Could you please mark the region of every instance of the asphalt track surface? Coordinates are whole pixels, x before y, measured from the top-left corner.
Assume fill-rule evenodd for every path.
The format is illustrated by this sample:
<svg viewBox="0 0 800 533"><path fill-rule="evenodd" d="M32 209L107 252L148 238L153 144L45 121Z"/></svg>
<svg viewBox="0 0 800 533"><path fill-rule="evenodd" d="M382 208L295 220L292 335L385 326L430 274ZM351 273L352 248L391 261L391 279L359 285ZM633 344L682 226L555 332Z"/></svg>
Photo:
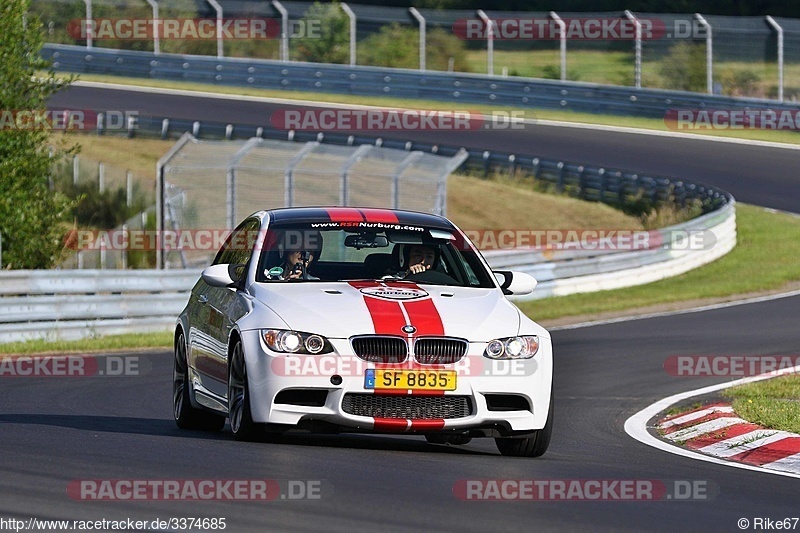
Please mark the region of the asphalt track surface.
<svg viewBox="0 0 800 533"><path fill-rule="evenodd" d="M526 124L524 129L484 131L416 131L369 133L382 137L518 153L666 176L717 186L733 194L737 200L772 208L797 212L800 192L799 150L710 142L691 139L551 126ZM138 111L140 115L147 116L269 127L272 113L278 109L297 108L300 104L270 103L172 95L162 95L133 91L74 86L55 95L51 101L53 107L77 109Z"/></svg>
<svg viewBox="0 0 800 533"><path fill-rule="evenodd" d="M302 530L306 531L425 530L470 531L676 531L738 531L737 519L761 517L775 520L799 515L796 479L721 466L664 453L633 440L622 430L626 418L664 396L720 382L725 378L684 378L668 376L662 365L670 355L735 355L796 354L798 347L797 317L800 298L794 297L709 311L553 332L555 351L555 429L549 452L539 460L501 457L490 439L474 440L466 446L429 445L419 436L295 435L278 442L240 443L233 440L227 428L220 434L179 431L171 418L171 353L139 355L140 375L127 377L59 378L0 378L0 518L101 519L191 517L227 517L227 531ZM323 480L320 500L255 502L79 501L66 494L69 481L91 479L254 479ZM459 481L476 479L599 480L686 480L706 482L713 497L694 501L461 501L452 491ZM583 160L604 158L615 166L637 168L628 140L642 143L654 161L641 154L634 156L663 174L679 175L696 152L721 163L748 148L715 143L677 143L654 137L549 129L528 139L542 155L570 154ZM764 189L767 198L782 199L772 186L787 192L796 176L773 169L763 183L755 172L737 195L740 200L798 211L800 201L787 194L783 204L770 204L746 193ZM696 163L708 182L725 188L726 175L708 163ZM780 161L781 152L762 148L752 151L764 167ZM565 147L547 136L561 133L570 139ZM96 94L88 102L112 108ZM665 155L667 145L682 157Z"/></svg>

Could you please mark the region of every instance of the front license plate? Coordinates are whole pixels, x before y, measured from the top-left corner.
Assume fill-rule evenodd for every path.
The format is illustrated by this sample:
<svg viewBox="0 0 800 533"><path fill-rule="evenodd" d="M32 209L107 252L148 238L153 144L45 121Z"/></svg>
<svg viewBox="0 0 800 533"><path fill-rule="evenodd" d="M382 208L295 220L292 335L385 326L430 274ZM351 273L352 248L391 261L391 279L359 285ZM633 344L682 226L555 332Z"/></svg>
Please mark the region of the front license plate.
<svg viewBox="0 0 800 533"><path fill-rule="evenodd" d="M456 389L457 381L457 373L453 371L432 371L370 369L366 371L364 387L368 389L421 390L432 390L451 391Z"/></svg>

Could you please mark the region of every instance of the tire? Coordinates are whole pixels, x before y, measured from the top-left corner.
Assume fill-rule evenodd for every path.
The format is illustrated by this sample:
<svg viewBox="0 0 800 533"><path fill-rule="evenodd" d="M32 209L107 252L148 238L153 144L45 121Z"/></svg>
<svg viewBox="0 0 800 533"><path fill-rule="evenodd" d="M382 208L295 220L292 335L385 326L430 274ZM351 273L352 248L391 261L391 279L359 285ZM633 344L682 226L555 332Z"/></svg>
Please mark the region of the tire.
<svg viewBox="0 0 800 533"><path fill-rule="evenodd" d="M466 434L429 434L424 436L428 443L435 444L464 445L469 443L473 438Z"/></svg>
<svg viewBox="0 0 800 533"><path fill-rule="evenodd" d="M260 431L260 426L253 422L250 407L250 397L244 353L241 341L236 341L230 353L230 359L228 383L228 401L230 426L236 440L245 441L253 441Z"/></svg>
<svg viewBox="0 0 800 533"><path fill-rule="evenodd" d="M186 344L184 335L181 331L175 344L173 372L173 413L177 426L182 429L198 429L212 431L219 431L224 427L225 417L203 410L192 407L189 388L188 367L186 356Z"/></svg>
<svg viewBox="0 0 800 533"><path fill-rule="evenodd" d="M495 438L496 445L501 454L505 456L528 457L540 457L547 451L551 439L554 413L553 397L551 392L549 411L545 426L541 429L536 431L528 437L512 438Z"/></svg>

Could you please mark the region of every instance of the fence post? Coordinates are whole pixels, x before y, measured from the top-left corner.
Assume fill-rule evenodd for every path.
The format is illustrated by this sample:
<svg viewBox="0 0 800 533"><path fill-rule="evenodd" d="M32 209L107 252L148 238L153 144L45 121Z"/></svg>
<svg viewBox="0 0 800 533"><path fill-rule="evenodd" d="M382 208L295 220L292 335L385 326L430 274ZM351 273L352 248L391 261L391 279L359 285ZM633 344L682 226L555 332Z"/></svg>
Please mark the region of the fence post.
<svg viewBox="0 0 800 533"><path fill-rule="evenodd" d="M420 29L419 42L419 71L426 71L426 21L416 8L410 6L409 11L414 18L418 21Z"/></svg>
<svg viewBox="0 0 800 533"><path fill-rule="evenodd" d="M340 180L340 205L345 206L349 206L349 173L353 165L354 165L369 151L374 147L372 145L364 144L355 150L348 158L345 162L342 168L342 172Z"/></svg>
<svg viewBox="0 0 800 533"><path fill-rule="evenodd" d="M713 94L713 48L712 29L710 25L702 15L698 13L695 13L695 17L701 26L705 28L707 32L706 37L706 60L707 94Z"/></svg>
<svg viewBox="0 0 800 533"><path fill-rule="evenodd" d="M86 46L87 50L91 50L93 46L94 22L92 18L92 0L83 0L85 4L86 14L86 22L85 26L86 30Z"/></svg>
<svg viewBox="0 0 800 533"><path fill-rule="evenodd" d="M567 77L567 68L566 43L567 45L566 36L566 25L562 18L554 11L550 11L549 15L554 21L559 28L560 54L560 68L561 72L560 77L561 81L566 81Z"/></svg>
<svg viewBox="0 0 800 533"><path fill-rule="evenodd" d="M122 269L128 269L128 254L130 243L129 239L128 226L125 224L122 225L123 239L124 245L121 254L121 259Z"/></svg>
<svg viewBox="0 0 800 533"><path fill-rule="evenodd" d="M160 33L161 29L159 17L159 8L157 0L146 0L148 4L152 7L153 23L153 37L154 55L160 55Z"/></svg>
<svg viewBox="0 0 800 533"><path fill-rule="evenodd" d="M288 12L282 4L277 0L272 0L272 4L281 16L281 32L280 55L280 59L283 63L288 61L288 21L289 23Z"/></svg>
<svg viewBox="0 0 800 533"><path fill-rule="evenodd" d="M641 23L630 10L625 10L624 13L627 19L634 23L635 29L635 88L641 88L642 52L642 27Z"/></svg>
<svg viewBox="0 0 800 533"><path fill-rule="evenodd" d="M316 141L310 141L305 144L292 158L286 165L284 177L284 185L285 189L284 200L285 207L294 207L294 170L307 155L317 147L318 147L320 143Z"/></svg>
<svg viewBox="0 0 800 533"><path fill-rule="evenodd" d="M342 2L340 6L350 19L350 66L356 66L356 44L357 34L356 36L357 19L356 15L346 3Z"/></svg>
<svg viewBox="0 0 800 533"><path fill-rule="evenodd" d="M771 16L767 15L766 18L767 22L776 30L777 34L778 73L778 98L782 103L784 100L784 34L783 29Z"/></svg>
<svg viewBox="0 0 800 533"><path fill-rule="evenodd" d="M223 15L223 10L220 4L215 0L206 0L212 7L216 12L216 21L217 43L217 57L222 58L224 55L222 35Z"/></svg>
<svg viewBox="0 0 800 533"><path fill-rule="evenodd" d="M486 25L487 29L486 37L487 39L487 73L490 75L494 75L493 57L494 53L494 30L493 23L485 13L484 11L479 9L476 13Z"/></svg>
<svg viewBox="0 0 800 533"><path fill-rule="evenodd" d="M133 194L132 187L132 173L129 169L126 172L126 206L131 208L132 202L132 198Z"/></svg>
<svg viewBox="0 0 800 533"><path fill-rule="evenodd" d="M80 167L79 166L79 156L74 154L73 159L73 185L77 185L78 184Z"/></svg>
<svg viewBox="0 0 800 533"><path fill-rule="evenodd" d="M100 193L103 193L105 189L105 166L103 162L98 162L98 189Z"/></svg>

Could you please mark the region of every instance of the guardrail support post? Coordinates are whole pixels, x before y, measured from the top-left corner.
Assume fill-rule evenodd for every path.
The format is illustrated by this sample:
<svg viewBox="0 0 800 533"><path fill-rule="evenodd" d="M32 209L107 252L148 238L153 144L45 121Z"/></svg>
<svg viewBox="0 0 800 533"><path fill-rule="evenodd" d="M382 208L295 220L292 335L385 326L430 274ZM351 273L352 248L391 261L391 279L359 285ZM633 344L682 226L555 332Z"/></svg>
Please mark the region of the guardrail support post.
<svg viewBox="0 0 800 533"><path fill-rule="evenodd" d="M778 77L778 98L782 103L784 100L784 34L783 29L771 16L767 15L766 18L767 22L777 31Z"/></svg>
<svg viewBox="0 0 800 533"><path fill-rule="evenodd" d="M642 27L641 23L630 10L625 10L624 14L628 20L630 20L635 25L635 88L641 88L642 54Z"/></svg>
<svg viewBox="0 0 800 533"><path fill-rule="evenodd" d="M490 75L494 75L493 57L494 55L494 24L485 13L484 11L479 9L476 13L486 25L487 29L486 37L487 39L487 73Z"/></svg>
<svg viewBox="0 0 800 533"><path fill-rule="evenodd" d="M288 25L289 21L288 16L289 16L288 12L282 4L277 0L272 0L272 4L281 16L281 32L280 55L280 60L286 63L289 59L288 55L288 32L289 34Z"/></svg>
<svg viewBox="0 0 800 533"><path fill-rule="evenodd" d="M567 42L566 37L566 25L562 18L554 11L550 11L549 15L554 21L559 29L560 37L559 35L560 47L560 77L561 81L566 81L567 77L567 63L566 46Z"/></svg>
<svg viewBox="0 0 800 533"><path fill-rule="evenodd" d="M342 2L340 5L349 18L350 22L350 66L356 66L356 43L357 37L356 33L357 23L357 19L356 15L346 3Z"/></svg>
<svg viewBox="0 0 800 533"><path fill-rule="evenodd" d="M699 24L706 29L706 57L707 91L708 94L713 94L713 48L712 29L710 25L702 15L698 13L695 13L695 17Z"/></svg>
<svg viewBox="0 0 800 533"><path fill-rule="evenodd" d="M418 21L419 25L419 71L426 71L426 21L416 8L410 6L409 11L414 18Z"/></svg>

